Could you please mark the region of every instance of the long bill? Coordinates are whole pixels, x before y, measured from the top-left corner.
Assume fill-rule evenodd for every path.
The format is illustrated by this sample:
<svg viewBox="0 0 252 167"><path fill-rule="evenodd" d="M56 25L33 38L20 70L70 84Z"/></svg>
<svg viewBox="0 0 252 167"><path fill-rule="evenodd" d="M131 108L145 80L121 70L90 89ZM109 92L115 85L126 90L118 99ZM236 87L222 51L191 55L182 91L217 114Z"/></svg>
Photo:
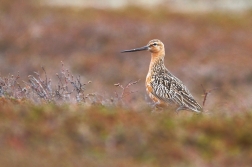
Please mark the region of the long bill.
<svg viewBox="0 0 252 167"><path fill-rule="evenodd" d="M145 50L148 50L148 46L144 46L144 47L137 48L128 50L121 51L121 53L129 52L133 52Z"/></svg>

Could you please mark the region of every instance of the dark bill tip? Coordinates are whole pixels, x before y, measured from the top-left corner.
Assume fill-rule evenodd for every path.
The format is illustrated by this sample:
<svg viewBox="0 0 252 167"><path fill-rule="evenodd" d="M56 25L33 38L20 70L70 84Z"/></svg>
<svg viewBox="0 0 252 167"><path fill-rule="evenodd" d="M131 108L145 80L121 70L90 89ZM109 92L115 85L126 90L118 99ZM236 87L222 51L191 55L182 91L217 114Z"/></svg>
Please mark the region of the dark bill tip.
<svg viewBox="0 0 252 167"><path fill-rule="evenodd" d="M143 46L145 47L137 48L128 50L124 50L120 52L122 53L129 52L133 52L145 50L148 50L148 46Z"/></svg>

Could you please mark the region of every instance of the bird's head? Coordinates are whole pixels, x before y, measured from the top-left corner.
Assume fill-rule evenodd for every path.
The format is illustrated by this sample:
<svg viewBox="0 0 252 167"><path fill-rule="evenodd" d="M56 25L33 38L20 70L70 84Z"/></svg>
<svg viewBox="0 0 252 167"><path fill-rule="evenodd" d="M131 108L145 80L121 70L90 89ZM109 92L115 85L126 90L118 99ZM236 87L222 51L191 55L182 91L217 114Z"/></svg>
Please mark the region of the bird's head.
<svg viewBox="0 0 252 167"><path fill-rule="evenodd" d="M147 43L148 49L151 53L157 53L163 50L164 49L164 45L161 41L157 39L152 39L154 40L149 41L148 45Z"/></svg>
<svg viewBox="0 0 252 167"><path fill-rule="evenodd" d="M134 52L138 51L147 50L151 52L152 53L157 53L164 52L164 45L161 41L157 39L152 39L154 40L149 41L147 45L142 47L133 49L127 50L122 51L121 53L128 52Z"/></svg>

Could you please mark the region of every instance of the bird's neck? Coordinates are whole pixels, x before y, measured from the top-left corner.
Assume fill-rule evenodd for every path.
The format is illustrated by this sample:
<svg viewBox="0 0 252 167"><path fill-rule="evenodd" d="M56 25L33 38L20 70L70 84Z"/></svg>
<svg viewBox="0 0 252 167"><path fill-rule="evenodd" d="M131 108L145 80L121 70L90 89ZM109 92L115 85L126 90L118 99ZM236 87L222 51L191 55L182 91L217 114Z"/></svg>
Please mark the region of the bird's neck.
<svg viewBox="0 0 252 167"><path fill-rule="evenodd" d="M149 68L149 73L154 72L152 71L157 71L164 70L165 68L164 63L164 59L165 55L164 53L162 54L152 53L151 56L151 60Z"/></svg>

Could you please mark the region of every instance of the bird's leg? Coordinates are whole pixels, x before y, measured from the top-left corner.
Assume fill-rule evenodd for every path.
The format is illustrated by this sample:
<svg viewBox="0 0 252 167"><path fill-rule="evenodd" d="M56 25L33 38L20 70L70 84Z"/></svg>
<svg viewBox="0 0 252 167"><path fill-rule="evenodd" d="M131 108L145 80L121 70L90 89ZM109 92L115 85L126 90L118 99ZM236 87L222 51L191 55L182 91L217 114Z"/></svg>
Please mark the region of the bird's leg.
<svg viewBox="0 0 252 167"><path fill-rule="evenodd" d="M159 102L154 102L156 103L152 104L152 108L153 108L152 112L162 112L163 111L163 107L161 106Z"/></svg>
<svg viewBox="0 0 252 167"><path fill-rule="evenodd" d="M187 110L188 108L184 106L181 106L176 109L176 113L179 113L180 110Z"/></svg>
<svg viewBox="0 0 252 167"><path fill-rule="evenodd" d="M176 110L176 112L180 112L178 111L183 110L184 107L183 106L179 106Z"/></svg>

